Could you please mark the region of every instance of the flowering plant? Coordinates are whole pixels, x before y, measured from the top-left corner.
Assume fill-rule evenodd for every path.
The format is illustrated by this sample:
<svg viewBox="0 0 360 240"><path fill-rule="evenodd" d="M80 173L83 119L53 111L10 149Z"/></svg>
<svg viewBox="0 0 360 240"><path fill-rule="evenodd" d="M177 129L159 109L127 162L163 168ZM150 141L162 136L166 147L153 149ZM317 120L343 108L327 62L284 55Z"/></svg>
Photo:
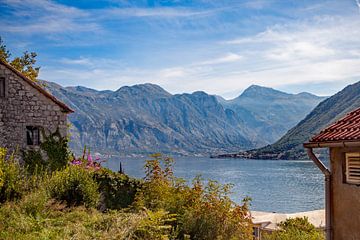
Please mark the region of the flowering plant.
<svg viewBox="0 0 360 240"><path fill-rule="evenodd" d="M96 158L94 160L90 152L90 150L86 151L86 147L85 146L82 156L77 158L74 155L70 163L72 165L74 165L83 167L83 168L96 171L101 169L102 168L101 163L105 161L106 160L101 160L99 156L96 156Z"/></svg>

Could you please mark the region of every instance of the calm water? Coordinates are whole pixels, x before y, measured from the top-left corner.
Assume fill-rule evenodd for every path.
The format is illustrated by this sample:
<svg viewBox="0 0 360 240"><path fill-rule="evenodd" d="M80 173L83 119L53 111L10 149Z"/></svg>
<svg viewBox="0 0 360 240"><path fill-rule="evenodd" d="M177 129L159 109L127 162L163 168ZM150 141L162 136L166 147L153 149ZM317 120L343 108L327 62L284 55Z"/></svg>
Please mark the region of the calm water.
<svg viewBox="0 0 360 240"><path fill-rule="evenodd" d="M252 198L251 210L278 212L292 212L307 211L324 208L324 178L322 174L311 161L287 161L265 160L225 159L217 159L194 157L177 157L175 163L175 176L184 178L190 182L196 176L201 174L204 179L209 179L216 180L222 183L230 183L234 184L232 198L235 202L240 202L246 195ZM135 177L144 177L144 172L143 167L145 159L121 158L122 165L126 174ZM106 161L104 165L109 168L116 171L119 169L119 158Z"/></svg>

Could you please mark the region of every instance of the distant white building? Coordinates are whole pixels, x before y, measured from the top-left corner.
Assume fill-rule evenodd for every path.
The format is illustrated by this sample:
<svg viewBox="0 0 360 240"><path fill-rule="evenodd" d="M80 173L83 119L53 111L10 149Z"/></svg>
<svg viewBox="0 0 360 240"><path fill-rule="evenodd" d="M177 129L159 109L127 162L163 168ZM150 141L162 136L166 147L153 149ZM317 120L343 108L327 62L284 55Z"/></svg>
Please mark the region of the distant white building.
<svg viewBox="0 0 360 240"><path fill-rule="evenodd" d="M254 226L254 232L255 240L260 240L262 232L271 232L278 229L278 224L283 221L290 218L307 217L310 223L314 225L316 228L323 229L325 228L325 210L316 210L312 211L295 213L288 214L284 213L260 212L262 211L251 211L251 215Z"/></svg>

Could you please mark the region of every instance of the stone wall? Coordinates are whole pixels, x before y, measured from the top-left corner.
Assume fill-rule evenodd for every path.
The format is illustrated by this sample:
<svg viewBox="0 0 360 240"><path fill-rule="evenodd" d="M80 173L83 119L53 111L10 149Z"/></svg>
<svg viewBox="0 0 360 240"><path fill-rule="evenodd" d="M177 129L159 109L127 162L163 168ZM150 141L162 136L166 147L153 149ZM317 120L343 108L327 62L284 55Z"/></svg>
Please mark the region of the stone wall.
<svg viewBox="0 0 360 240"><path fill-rule="evenodd" d="M360 186L346 183L344 179L345 175L345 152L360 152L360 148L332 148L330 152L331 156L331 169L332 175L331 179L332 183L331 200L331 208L333 231L333 240L356 240L360 238Z"/></svg>
<svg viewBox="0 0 360 240"><path fill-rule="evenodd" d="M67 132L67 115L60 106L44 95L2 64L0 64L0 77L5 77L5 90L6 88L5 98L0 98L0 147L5 147L12 151L18 149L20 150L25 149L38 148L38 146L28 146L26 139L26 126L34 126L42 128L47 132L54 132L59 127L60 132L64 137Z"/></svg>

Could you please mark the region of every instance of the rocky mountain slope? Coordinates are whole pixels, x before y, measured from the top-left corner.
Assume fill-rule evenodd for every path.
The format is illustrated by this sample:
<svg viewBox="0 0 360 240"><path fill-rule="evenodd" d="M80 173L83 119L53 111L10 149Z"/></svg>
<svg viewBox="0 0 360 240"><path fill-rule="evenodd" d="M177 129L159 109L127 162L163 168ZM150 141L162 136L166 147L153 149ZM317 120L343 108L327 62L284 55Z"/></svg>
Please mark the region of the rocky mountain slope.
<svg viewBox="0 0 360 240"><path fill-rule="evenodd" d="M302 119L322 98L308 94L299 94L295 95L283 93L272 89L256 86L252 86L237 98L229 101L201 92L195 92L191 94L180 94L172 95L157 85L149 84L122 87L116 91L98 91L83 87L62 87L54 83L48 82L48 89L56 96L76 111L69 116L71 124L71 146L75 152L80 152L83 146L87 145L94 151L105 153L130 155L131 154L146 154L154 152L158 152L187 155L204 154L208 155L257 147L273 142L285 131L296 124L296 119Z"/></svg>
<svg viewBox="0 0 360 240"><path fill-rule="evenodd" d="M289 129L293 127L302 119L320 102L326 98L320 97L308 93L290 94L273 89L253 85L248 88L238 97L232 100L221 102L226 107L241 115L243 120L247 126L257 133L256 135L257 139L262 138L264 144L273 143L286 133Z"/></svg>
<svg viewBox="0 0 360 240"><path fill-rule="evenodd" d="M305 151L302 144L310 139L310 137L319 132L324 128L342 117L347 113L355 109L360 107L360 82L348 86L341 91L329 98L323 101L300 122L295 127L291 129L281 138L273 144L257 149L247 151L236 154L227 155L234 157L242 157L260 159L303 159L307 158Z"/></svg>

